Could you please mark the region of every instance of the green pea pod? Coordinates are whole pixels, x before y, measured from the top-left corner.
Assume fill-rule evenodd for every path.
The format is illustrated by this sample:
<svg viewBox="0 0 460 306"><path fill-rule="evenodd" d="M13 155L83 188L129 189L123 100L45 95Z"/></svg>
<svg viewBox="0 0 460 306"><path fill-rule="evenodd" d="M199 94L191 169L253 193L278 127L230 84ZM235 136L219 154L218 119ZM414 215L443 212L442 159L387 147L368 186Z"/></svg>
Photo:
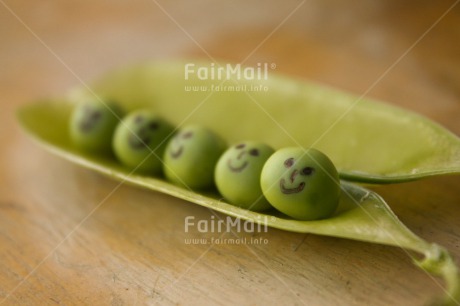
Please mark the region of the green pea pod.
<svg viewBox="0 0 460 306"><path fill-rule="evenodd" d="M374 192L349 182L342 182L342 192L338 211L332 218L315 221L301 221L289 219L277 214L265 214L249 211L224 202L217 193L197 193L174 185L162 179L131 173L113 158L93 155L77 150L69 138L68 121L76 100L93 93L87 88L74 90L66 99L50 100L26 106L19 110L18 117L23 128L50 151L78 164L124 182L165 193L232 216L288 231L325 235L396 246L424 255L422 260L413 257L415 263L423 269L445 279L447 288L442 303L453 304L460 300L460 274L454 262L446 250L435 244L428 243L415 235L400 222L381 197ZM349 97L326 89L274 77L261 83L270 88L268 93L251 93L250 98L243 92L187 92L184 86L203 83L199 78L184 80L183 63L160 63L141 66L113 73L91 88L96 92L116 99L125 109L130 110L151 105L164 117L176 124L199 123L214 129L228 141L233 142L243 139L255 139L267 142L275 147L300 143L306 147L314 142L308 127L299 132L293 127L305 124L313 127L306 116L322 109L321 114L330 112L338 115L338 111L324 105L330 97L336 106L343 96L345 105L351 101ZM379 162L391 163L385 172L372 172L372 159L355 163L360 150L365 150L367 144L360 142L380 136L369 134L362 138L358 133L370 133L369 128L384 122L390 126L394 124L402 128L404 119L398 115L408 116L408 123L419 122L415 130L447 140L439 142L454 146L458 139L424 119L383 105L360 102L350 113L361 110L352 115L353 120L345 125L338 123L343 128L348 127L348 140L355 144L355 154L339 139L335 150L345 150L344 154L351 160L341 164L341 169L357 167L360 173L349 171L342 172L343 178L358 177L363 181L382 182L407 180L423 176L450 172L445 170L418 172L412 175L389 171L396 166L388 160ZM302 106L309 91L315 106L310 108ZM320 127L324 124L318 115L311 115L311 121L316 121ZM316 148L327 148L323 140L330 138L326 135ZM370 116L363 116L364 122L357 121L367 110ZM208 81L206 86L219 85L216 81ZM389 136L385 138L388 144L395 140ZM253 82L236 80L233 84ZM383 145L375 143L379 150L384 150ZM304 142L301 137L309 137L310 142ZM318 102L322 97L326 99L323 104ZM385 159L386 154L382 153L380 159ZM352 123L360 127L352 129ZM241 110L244 105L249 111ZM435 149L430 147L425 153ZM432 137L430 142L437 143ZM264 97L269 100L262 103ZM334 117L325 115L325 119ZM433 159L431 167L435 168Z"/></svg>

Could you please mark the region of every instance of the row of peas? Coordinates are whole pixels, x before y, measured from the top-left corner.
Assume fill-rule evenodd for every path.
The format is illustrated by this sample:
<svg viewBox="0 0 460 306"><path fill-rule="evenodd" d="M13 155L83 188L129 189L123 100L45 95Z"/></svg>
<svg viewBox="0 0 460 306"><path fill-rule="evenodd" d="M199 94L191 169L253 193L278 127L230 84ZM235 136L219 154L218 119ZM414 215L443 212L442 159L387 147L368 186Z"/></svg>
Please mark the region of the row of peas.
<svg viewBox="0 0 460 306"><path fill-rule="evenodd" d="M318 150L311 148L306 150L296 147L284 148L277 151L263 143L255 141L245 141L227 148L226 142L212 131L202 126L196 125L185 126L175 133L172 125L149 109L136 110L126 115L118 105L112 102L99 100L88 100L77 105L72 114L70 122L70 136L75 146L83 150L94 153L113 153L122 164L134 170L154 175L163 175L171 182L195 190L209 189L215 186L222 196L231 203L243 208L261 212L272 207L293 218L301 220L314 220L330 217L336 211L340 196L340 184L336 168L328 157Z"/></svg>

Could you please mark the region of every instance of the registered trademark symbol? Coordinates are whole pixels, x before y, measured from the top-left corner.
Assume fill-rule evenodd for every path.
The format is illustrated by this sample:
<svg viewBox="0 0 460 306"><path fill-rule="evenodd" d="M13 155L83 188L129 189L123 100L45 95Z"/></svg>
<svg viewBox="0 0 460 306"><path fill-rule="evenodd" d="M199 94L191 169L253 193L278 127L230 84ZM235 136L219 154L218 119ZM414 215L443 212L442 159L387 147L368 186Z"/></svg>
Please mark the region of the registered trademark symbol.
<svg viewBox="0 0 460 306"><path fill-rule="evenodd" d="M272 70L276 69L276 64L275 63L271 63L270 67Z"/></svg>

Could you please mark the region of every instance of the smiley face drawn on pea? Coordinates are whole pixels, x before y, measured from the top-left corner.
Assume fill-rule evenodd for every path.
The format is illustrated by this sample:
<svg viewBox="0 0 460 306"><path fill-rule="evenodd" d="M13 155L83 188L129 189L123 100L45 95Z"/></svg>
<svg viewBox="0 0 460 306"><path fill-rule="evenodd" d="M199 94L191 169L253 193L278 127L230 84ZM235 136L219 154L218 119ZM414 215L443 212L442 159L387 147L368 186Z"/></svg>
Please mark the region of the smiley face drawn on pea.
<svg viewBox="0 0 460 306"><path fill-rule="evenodd" d="M104 100L100 98L87 100L81 102L76 105L71 115L69 130L71 139L75 146L86 151L105 153L111 153L111 140L116 127L124 113L122 109L117 104L111 100Z"/></svg>
<svg viewBox="0 0 460 306"><path fill-rule="evenodd" d="M235 156L230 157L227 161L228 168L232 171L237 173L242 171L248 166L249 162L249 157L257 157L261 154L260 153L258 148L253 148L249 149L247 148L245 143L242 143L237 145L233 148L236 150L237 155Z"/></svg>
<svg viewBox="0 0 460 306"><path fill-rule="evenodd" d="M112 143L113 151L118 160L123 164L140 172L148 172L154 174L160 174L162 167L162 158L165 151L166 145L174 130L172 125L149 109L142 109L129 113L118 125L114 134Z"/></svg>
<svg viewBox="0 0 460 306"><path fill-rule="evenodd" d="M177 184L187 188L196 189L207 189L214 186L214 168L219 158L227 146L224 140L217 134L203 126L197 125L189 125L184 127L171 139L167 145L163 160L164 160L163 171L167 179Z"/></svg>
<svg viewBox="0 0 460 306"><path fill-rule="evenodd" d="M138 150L146 148L149 144L154 136L155 132L159 129L161 123L156 118L152 119L148 119L141 115L139 115L134 118L134 126L131 133L128 136L128 142L131 147Z"/></svg>
<svg viewBox="0 0 460 306"><path fill-rule="evenodd" d="M182 156L184 150L185 144L186 146L185 142L193 136L193 131L187 130L183 132L182 132L175 136L170 147L168 151L170 155L173 159L177 159Z"/></svg>
<svg viewBox="0 0 460 306"><path fill-rule="evenodd" d="M262 170L260 183L263 193L272 206L281 212L295 219L304 220L315 220L330 217L335 211L338 205L340 194L340 183L337 170L332 162L324 153L312 148L306 150L302 148L283 148L274 153L267 161Z"/></svg>
<svg viewBox="0 0 460 306"><path fill-rule="evenodd" d="M287 173L286 177L280 179L280 183L279 185L282 193L287 194L291 194L298 193L303 191L306 185L306 177L312 176L315 172L315 168L310 166L303 167L302 169L297 169L295 166L295 160L292 156L284 161L285 168L290 169ZM296 182L300 182L294 187L287 187L288 185L292 185Z"/></svg>
<svg viewBox="0 0 460 306"><path fill-rule="evenodd" d="M218 162L215 169L215 175L216 185L219 191L227 201L235 205L249 210L260 211L270 208L271 206L263 195L260 185L260 177L261 171L265 162L274 151L271 147L261 142L245 141L228 149L221 157Z"/></svg>

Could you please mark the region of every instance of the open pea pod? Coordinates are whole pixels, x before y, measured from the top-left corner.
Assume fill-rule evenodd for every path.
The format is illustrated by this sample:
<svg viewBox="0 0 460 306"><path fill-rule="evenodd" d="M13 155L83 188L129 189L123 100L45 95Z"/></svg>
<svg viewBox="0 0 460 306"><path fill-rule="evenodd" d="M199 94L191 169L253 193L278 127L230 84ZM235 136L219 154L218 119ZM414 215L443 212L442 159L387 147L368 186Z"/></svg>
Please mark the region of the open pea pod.
<svg viewBox="0 0 460 306"><path fill-rule="evenodd" d="M342 193L339 208L332 218L316 221L297 221L273 212L265 214L248 211L223 202L216 193L198 193L178 187L160 178L132 174L114 159L86 154L74 148L69 139L68 121L75 102L95 94L114 99L128 111L149 106L175 124L199 123L214 130L230 143L245 140L265 141L276 148L291 146L315 147L327 153L337 166L343 179L377 183L399 182L433 175L460 172L460 142L458 138L429 120L408 112L380 103L363 100L357 103L356 97L332 89L272 75L269 70L267 79L243 80L236 75L225 76L227 70L219 73L216 66L204 63L195 63L193 73L185 74L185 62L162 62L145 64L113 72L89 88L84 86L71 91L67 97L59 100L49 100L26 106L18 111L19 121L26 131L51 151L72 161L118 180L172 195L229 215L272 227L295 232L318 234L396 246L424 255L422 260L414 259L415 263L426 271L444 277L447 283L446 294L441 302L452 305L460 300L460 276L457 268L447 251L416 236L399 221L382 198L375 193L352 183L342 182ZM198 67L208 67L202 71Z"/></svg>
<svg viewBox="0 0 460 306"><path fill-rule="evenodd" d="M342 182L341 186L342 190L339 207L335 215L327 219L315 221L304 221L292 220L273 211L265 214L249 211L224 202L217 193L199 193L176 186L161 178L145 176L131 173L113 158L86 154L76 149L70 141L68 134L68 123L70 114L74 104L67 100L49 100L27 106L19 110L18 117L23 128L34 138L48 150L73 162L118 180L138 186L154 190L236 217L283 230L304 233L310 233L351 239L400 247L420 254L424 257L420 260L413 257L414 262L421 268L430 273L442 276L446 282L445 296L439 300L440 304L453 305L460 301L460 274L454 262L446 250L435 244L428 243L414 234L400 222L381 197L374 192L352 183Z"/></svg>
<svg viewBox="0 0 460 306"><path fill-rule="evenodd" d="M206 63L189 63L179 61L146 63L112 72L91 86L75 89L69 98L78 100L87 95L100 94L115 99L129 109L150 105L163 116L175 124L196 123L207 126L221 135L230 142L252 139L265 142L276 148L291 146L314 147L326 153L338 168L341 178L346 180L371 183L390 183L412 180L428 176L460 172L460 138L433 122L421 116L390 105L357 97L331 88L283 77L262 69L256 70L253 76L249 73L238 75L229 67Z"/></svg>

